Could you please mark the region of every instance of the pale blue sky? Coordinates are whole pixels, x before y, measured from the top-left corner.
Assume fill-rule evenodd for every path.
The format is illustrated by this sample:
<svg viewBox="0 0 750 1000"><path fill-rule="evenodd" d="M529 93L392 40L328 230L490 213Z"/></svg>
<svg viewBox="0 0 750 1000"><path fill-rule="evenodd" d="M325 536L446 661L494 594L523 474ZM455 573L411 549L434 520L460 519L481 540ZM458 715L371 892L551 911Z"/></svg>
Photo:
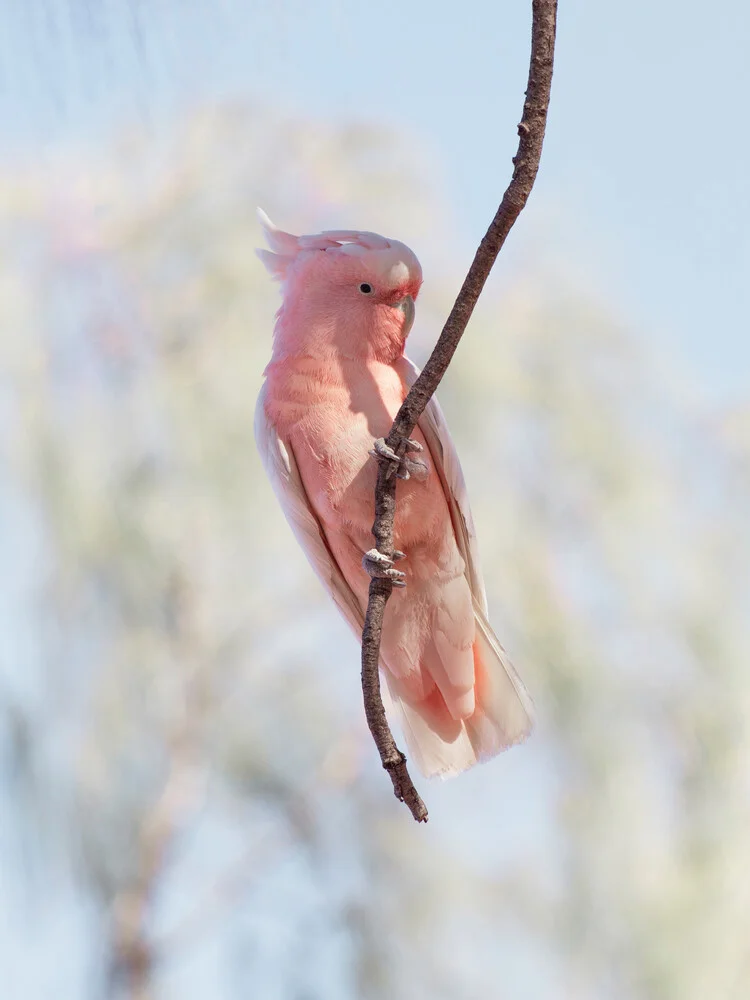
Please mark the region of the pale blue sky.
<svg viewBox="0 0 750 1000"><path fill-rule="evenodd" d="M21 147L39 156L60 142L97 137L136 118L156 130L164 119L198 101L224 95L244 95L300 113L326 117L358 116L401 126L435 154L437 173L463 225L467 254L488 221L508 176L526 70L529 0L455 5L433 0L383 0L377 5L329 0L314 4L300 0L197 0L141 2L137 0L7 0L0 15L0 123L7 153ZM680 358L712 397L726 401L747 396L750 385L749 306L750 145L744 103L750 91L750 8L740 0L712 7L683 0L634 0L624 7L588 0L563 0L553 104L543 168L531 209L505 258L509 266L529 232L616 313Z"/></svg>

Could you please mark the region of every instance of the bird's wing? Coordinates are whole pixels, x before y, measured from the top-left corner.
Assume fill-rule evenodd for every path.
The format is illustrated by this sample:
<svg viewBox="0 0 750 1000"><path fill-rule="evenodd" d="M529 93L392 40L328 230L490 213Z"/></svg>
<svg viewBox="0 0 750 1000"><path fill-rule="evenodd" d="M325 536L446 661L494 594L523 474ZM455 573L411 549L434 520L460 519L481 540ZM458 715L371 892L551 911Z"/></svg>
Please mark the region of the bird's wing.
<svg viewBox="0 0 750 1000"><path fill-rule="evenodd" d="M389 692L387 683L381 690L387 711L391 708L391 697L399 713L409 746L424 774L453 774L525 738L531 727L533 709L529 695L487 621L484 589L478 560L476 539L461 468L443 416L437 403L433 398L419 422L448 501L458 546L466 565L466 574L472 591L477 624L478 662L482 664L483 708L468 722L460 739L449 745L433 732L417 710ZM324 533L308 499L290 443L283 441L265 414L265 387L259 397L256 409L255 430L256 441L264 466L290 526L313 568L360 641L364 614L354 594L342 573L326 541ZM411 366L414 379L418 372Z"/></svg>
<svg viewBox="0 0 750 1000"><path fill-rule="evenodd" d="M494 717L496 734L492 737L499 746L508 746L521 741L527 736L533 724L534 710L531 697L489 623L486 595L479 559L477 540L465 482L459 459L443 413L434 395L427 405L418 423L429 449L448 502L458 547L466 566L465 573L472 593L475 617L478 627L477 636L485 665L496 663L503 669L498 673L488 670L490 681L486 702ZM407 368L407 383L412 386L420 371L405 357Z"/></svg>
<svg viewBox="0 0 750 1000"><path fill-rule="evenodd" d="M459 550L466 563L466 573L475 602L486 616L487 612L487 601L479 558L478 545L467 490L459 458L443 413L437 399L433 395L418 422L431 454L448 503ZM405 356L407 381L410 387L419 375L419 369Z"/></svg>
<svg viewBox="0 0 750 1000"><path fill-rule="evenodd" d="M326 541L324 533L307 496L290 442L283 441L268 418L264 406L266 391L265 385L258 398L255 415L255 438L262 462L278 500L295 536L316 574L333 598L342 614L357 636L361 638L363 614L355 595L342 573Z"/></svg>

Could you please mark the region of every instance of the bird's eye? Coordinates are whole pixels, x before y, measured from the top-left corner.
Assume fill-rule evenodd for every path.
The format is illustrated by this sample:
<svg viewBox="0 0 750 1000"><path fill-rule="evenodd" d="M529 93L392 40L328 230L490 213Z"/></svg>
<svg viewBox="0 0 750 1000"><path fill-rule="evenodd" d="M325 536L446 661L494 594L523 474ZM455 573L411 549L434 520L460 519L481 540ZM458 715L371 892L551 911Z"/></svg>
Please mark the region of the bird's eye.
<svg viewBox="0 0 750 1000"><path fill-rule="evenodd" d="M371 284L364 282L359 285L360 292L367 295L371 294L373 290Z"/></svg>

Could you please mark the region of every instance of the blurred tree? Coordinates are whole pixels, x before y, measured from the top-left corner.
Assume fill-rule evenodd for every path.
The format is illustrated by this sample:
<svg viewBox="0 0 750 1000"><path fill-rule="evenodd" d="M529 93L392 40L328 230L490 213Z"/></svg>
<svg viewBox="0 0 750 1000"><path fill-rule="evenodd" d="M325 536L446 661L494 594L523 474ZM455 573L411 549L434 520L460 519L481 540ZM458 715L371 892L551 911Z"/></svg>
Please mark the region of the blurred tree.
<svg viewBox="0 0 750 1000"><path fill-rule="evenodd" d="M269 347L276 292L253 259L257 202L301 230L348 225L390 232L415 246L446 246L443 270L455 282L459 266L447 254L445 212L415 180L429 171L397 136L361 125L336 128L275 117L237 105L203 109L158 142L132 134L97 162L62 158L55 169L4 175L0 185L2 433L4 480L1 488L5 651L1 659L5 773L3 810L18 835L0 840L5 880L31 916L60 911L27 934L15 906L6 949L19 996L168 996L409 997L745 998L750 954L743 930L750 919L748 757L750 617L747 434L710 416L669 370L576 289L559 288L550 270L525 274L503 300L485 298L440 394L466 464L497 626L539 697L541 726L531 745L458 781L429 788L432 824L413 830L383 781L361 717L356 649L298 553L260 470L252 438L252 411ZM418 356L437 328L448 286L427 275L414 344ZM61 940L77 960L56 966Z"/></svg>

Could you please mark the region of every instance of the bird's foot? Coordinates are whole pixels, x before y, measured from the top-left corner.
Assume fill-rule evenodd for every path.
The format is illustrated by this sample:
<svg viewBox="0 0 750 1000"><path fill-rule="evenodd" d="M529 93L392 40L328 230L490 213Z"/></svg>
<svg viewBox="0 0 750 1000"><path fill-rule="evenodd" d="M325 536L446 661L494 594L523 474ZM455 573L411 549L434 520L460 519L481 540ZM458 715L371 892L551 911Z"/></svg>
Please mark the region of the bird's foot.
<svg viewBox="0 0 750 1000"><path fill-rule="evenodd" d="M429 465L421 459L413 459L409 457L409 452L418 453L423 451L423 447L418 441L410 439L403 439L403 453L401 454L389 446L384 438L375 439L373 451L369 452L373 457L386 460L391 463L388 474L389 479L395 469L397 477L406 480L413 478L420 483L429 476Z"/></svg>
<svg viewBox="0 0 750 1000"><path fill-rule="evenodd" d="M395 587L405 587L406 585L404 573L394 568L394 562L405 557L405 553L395 550L391 559L374 548L365 553L362 560L363 567L371 578L389 579Z"/></svg>

